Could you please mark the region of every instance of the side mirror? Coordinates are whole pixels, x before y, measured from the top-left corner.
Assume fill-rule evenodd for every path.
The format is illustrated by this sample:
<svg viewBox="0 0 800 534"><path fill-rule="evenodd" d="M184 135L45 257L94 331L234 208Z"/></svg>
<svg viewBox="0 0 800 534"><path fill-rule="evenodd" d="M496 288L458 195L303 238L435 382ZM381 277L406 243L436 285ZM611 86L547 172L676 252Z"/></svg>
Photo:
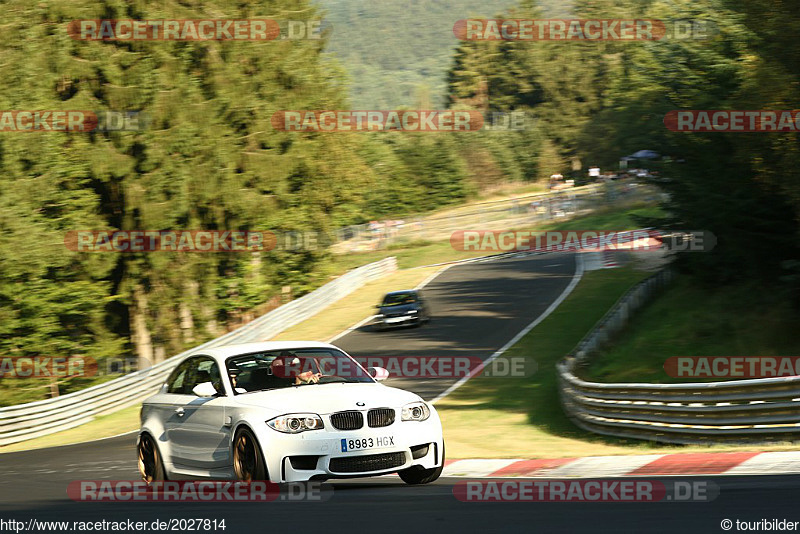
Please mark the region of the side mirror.
<svg viewBox="0 0 800 534"><path fill-rule="evenodd" d="M214 397L217 395L217 391L212 382L203 382L195 386L192 391L196 396L201 397Z"/></svg>
<svg viewBox="0 0 800 534"><path fill-rule="evenodd" d="M372 378L373 378L377 381L382 381L389 377L389 372L385 368L379 367L369 367L367 370Z"/></svg>

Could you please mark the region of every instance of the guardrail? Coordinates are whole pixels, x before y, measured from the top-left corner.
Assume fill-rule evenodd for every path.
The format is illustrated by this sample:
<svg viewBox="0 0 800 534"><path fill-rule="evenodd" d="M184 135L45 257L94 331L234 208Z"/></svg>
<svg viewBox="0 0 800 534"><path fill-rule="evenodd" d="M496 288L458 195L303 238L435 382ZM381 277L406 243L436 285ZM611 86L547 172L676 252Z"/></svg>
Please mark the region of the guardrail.
<svg viewBox="0 0 800 534"><path fill-rule="evenodd" d="M286 304L229 333L170 358L147 369L138 371L96 386L55 398L2 408L0 408L0 446L7 445L69 429L91 421L94 417L112 412L138 403L158 390L182 357L198 350L236 343L243 343L269 339L282 331L311 317L324 307L333 303L348 295L368 282L397 270L396 258L391 257L352 270L307 295Z"/></svg>
<svg viewBox="0 0 800 534"><path fill-rule="evenodd" d="M800 377L741 380L705 383L661 384L629 383L601 383L584 381L575 375L576 367L585 363L624 326L633 313L673 278L670 270L664 270L641 282L627 292L558 366L560 395L563 408L572 421L581 428L599 434L669 443L686 444L728 442L747 442L787 441L800 437Z"/></svg>

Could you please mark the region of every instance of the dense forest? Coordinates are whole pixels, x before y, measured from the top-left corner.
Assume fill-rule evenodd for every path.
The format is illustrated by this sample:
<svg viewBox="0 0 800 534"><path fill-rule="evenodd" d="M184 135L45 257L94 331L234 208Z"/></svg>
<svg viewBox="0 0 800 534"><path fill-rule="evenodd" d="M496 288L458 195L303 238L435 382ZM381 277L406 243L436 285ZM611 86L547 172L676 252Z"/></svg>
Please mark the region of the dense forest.
<svg viewBox="0 0 800 534"><path fill-rule="evenodd" d="M493 169L499 180L530 180L536 173L522 134L482 135L465 141L441 135L300 134L275 131L270 125L271 114L280 109L348 109L343 68L325 55L326 40L233 42L211 41L80 41L67 35L68 22L78 19L138 19L267 18L320 19L318 8L304 0L163 2L78 0L68 3L15 0L4 4L5 29L2 50L0 109L141 110L151 118L147 130L132 132L2 134L0 144L0 350L6 356L81 355L100 361L110 357L137 356L143 361L158 361L238 325L245 313L269 302L288 285L296 297L327 281L325 250L275 251L253 254L86 254L65 249L64 234L79 229L217 229L330 232L334 228L379 217L424 211L459 202L475 191L475 157L520 162Z"/></svg>
<svg viewBox="0 0 800 534"><path fill-rule="evenodd" d="M332 28L327 48L346 70L351 104L358 109L391 109L399 107L412 107L419 101L424 107L437 108L445 104L447 96L446 74L450 67L454 50L458 44L452 30L456 20L477 17L493 17L506 12L517 5L517 0L414 0L405 2L381 0L317 0ZM572 0L544 0L539 4L545 16L554 18L569 16Z"/></svg>
<svg viewBox="0 0 800 534"><path fill-rule="evenodd" d="M295 297L326 281L326 250L274 251L251 254L91 254L71 252L64 247L64 234L74 229L228 229L313 230L324 234L344 225L426 211L465 200L487 184L512 181L527 182L580 165L616 166L619 157L641 149L656 149L680 162L662 165L660 186L670 194L669 219L649 223L660 226L713 231L721 243L712 253L682 257L683 268L717 282L749 277L788 289L800 283L796 225L800 197L797 134L692 134L668 131L661 120L673 109L792 109L798 105L800 46L792 37L800 16L788 0L673 0L669 2L576 0L570 7L575 18L641 17L669 20L693 18L713 21L720 32L704 40L641 42L460 42L453 39L452 22L473 15L493 16L509 3L441 2L323 2L322 9L306 0L234 1L75 0L67 3L12 0L4 3L0 109L143 110L152 118L149 129L135 132L0 134L0 352L8 356L81 354L99 360L125 354L157 361L219 334L290 286ZM332 135L275 131L269 124L273 112L284 109L343 109L368 106L425 107L436 105L494 111L522 110L537 116L536 129L520 132L480 132L468 135L388 133ZM282 18L289 12L294 19L329 18L346 39L269 42L96 42L70 39L65 26L73 19L236 18ZM528 0L506 12L513 17L558 16L555 1L542 8ZM429 20L445 30L444 36L421 30Z"/></svg>

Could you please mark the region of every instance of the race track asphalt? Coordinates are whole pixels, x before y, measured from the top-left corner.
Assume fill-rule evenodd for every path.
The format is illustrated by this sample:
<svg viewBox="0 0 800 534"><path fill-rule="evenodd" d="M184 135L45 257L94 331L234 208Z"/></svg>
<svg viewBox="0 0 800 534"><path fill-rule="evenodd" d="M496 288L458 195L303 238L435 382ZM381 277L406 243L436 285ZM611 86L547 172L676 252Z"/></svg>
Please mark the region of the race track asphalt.
<svg viewBox="0 0 800 534"><path fill-rule="evenodd" d="M719 486L719 496L711 502L605 503L533 503L529 502L483 503L460 502L453 494L453 486L461 479L445 478L426 486L407 486L395 476L332 482L324 493L327 499L322 502L293 502L282 500L264 503L189 503L181 502L147 503L122 502L106 503L74 502L67 497L66 487L72 480L137 480L133 449L135 435L130 434L118 438L58 448L0 455L0 519L55 521L146 521L196 518L225 519L227 533L302 532L433 532L442 533L457 532L618 533L661 532L666 533L721 532L720 523L723 519L754 521L765 519L800 520L796 502L800 486L800 477L784 475L762 476L705 476L692 479L713 482ZM693 480L686 477L673 477L669 480Z"/></svg>
<svg viewBox="0 0 800 534"><path fill-rule="evenodd" d="M457 357L485 360L545 311L558 298L571 282L576 270L576 258L575 254L561 253L528 256L454 265L432 280L422 291L429 304L433 318L430 323L420 326L377 331L370 325L365 325L333 342L355 357L404 358L420 359L424 358ZM426 399L433 399L457 381L458 377L448 378L396 378L389 377L387 385L413 391Z"/></svg>
<svg viewBox="0 0 800 534"><path fill-rule="evenodd" d="M770 476L702 476L720 487L719 496L711 502L609 503L464 503L454 497L453 486L461 479L443 478L431 485L415 487L405 485L397 476L329 482L323 502L292 502L280 499L269 503L194 503L74 502L67 497L67 485L75 480L138 480L135 458L135 433L69 446L0 455L0 520L83 521L145 521L194 518L225 519L226 531L235 533L298 532L548 532L719 532L722 519L753 521L763 519L800 519L796 506L800 477L777 474ZM434 322L418 328L378 332L363 327L335 341L354 356L432 356L465 355L486 359L544 311L567 287L575 271L574 255L535 256L453 266L424 288L434 313ZM408 388L430 399L452 385L454 379L392 379L387 384Z"/></svg>

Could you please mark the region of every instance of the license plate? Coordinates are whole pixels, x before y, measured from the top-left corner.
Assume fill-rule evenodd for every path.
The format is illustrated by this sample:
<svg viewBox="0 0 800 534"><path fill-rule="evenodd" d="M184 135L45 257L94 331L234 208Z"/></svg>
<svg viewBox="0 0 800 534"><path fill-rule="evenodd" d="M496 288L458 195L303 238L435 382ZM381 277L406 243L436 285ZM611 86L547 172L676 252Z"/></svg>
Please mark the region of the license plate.
<svg viewBox="0 0 800 534"><path fill-rule="evenodd" d="M394 318L387 318L386 321L388 323L397 323L406 320L406 317L396 317Z"/></svg>
<svg viewBox="0 0 800 534"><path fill-rule="evenodd" d="M341 439L341 452L350 452L363 450L373 448L381 448L394 446L393 436L381 436L383 437L352 439Z"/></svg>

